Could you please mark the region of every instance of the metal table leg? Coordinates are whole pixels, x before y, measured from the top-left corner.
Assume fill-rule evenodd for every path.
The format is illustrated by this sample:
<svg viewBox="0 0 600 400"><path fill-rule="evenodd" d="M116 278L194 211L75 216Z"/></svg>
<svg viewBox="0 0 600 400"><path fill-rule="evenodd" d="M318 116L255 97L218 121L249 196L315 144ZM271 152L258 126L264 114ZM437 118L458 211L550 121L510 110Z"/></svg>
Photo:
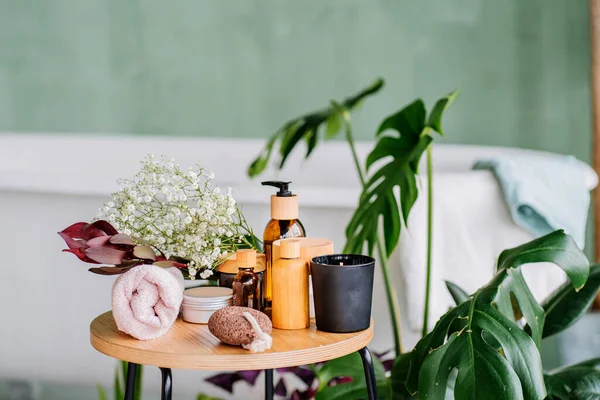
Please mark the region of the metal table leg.
<svg viewBox="0 0 600 400"><path fill-rule="evenodd" d="M272 369L268 369L264 371L265 373L265 399L268 400L273 400L274 396L273 370Z"/></svg>
<svg viewBox="0 0 600 400"><path fill-rule="evenodd" d="M373 364L372 357L370 352L366 346L358 351L362 359L363 366L365 375L368 395L369 400L377 400L376 381Z"/></svg>
<svg viewBox="0 0 600 400"><path fill-rule="evenodd" d="M171 369L169 368L160 368L162 377L162 387L161 400L171 400L172 396L172 378Z"/></svg>
<svg viewBox="0 0 600 400"><path fill-rule="evenodd" d="M135 384L138 366L138 364L132 363L128 363L127 372L124 400L133 400L135 393Z"/></svg>

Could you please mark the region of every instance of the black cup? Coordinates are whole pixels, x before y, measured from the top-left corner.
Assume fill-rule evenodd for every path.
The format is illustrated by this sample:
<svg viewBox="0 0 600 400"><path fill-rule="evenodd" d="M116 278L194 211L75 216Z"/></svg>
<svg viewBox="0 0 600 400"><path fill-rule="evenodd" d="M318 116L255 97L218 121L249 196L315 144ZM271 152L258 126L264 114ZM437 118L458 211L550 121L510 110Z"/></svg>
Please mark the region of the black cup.
<svg viewBox="0 0 600 400"><path fill-rule="evenodd" d="M367 329L370 325L375 259L366 255L344 254L336 254L315 257L311 261L311 270L316 321L317 329L328 332L339 333L346 333L355 332Z"/></svg>

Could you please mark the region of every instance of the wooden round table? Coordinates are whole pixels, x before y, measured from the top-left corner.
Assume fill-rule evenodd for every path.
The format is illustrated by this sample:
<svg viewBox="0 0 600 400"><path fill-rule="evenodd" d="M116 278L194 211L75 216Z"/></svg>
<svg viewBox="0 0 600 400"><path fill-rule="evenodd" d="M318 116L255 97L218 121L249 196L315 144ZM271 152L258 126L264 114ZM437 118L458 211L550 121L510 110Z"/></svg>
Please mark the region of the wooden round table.
<svg viewBox="0 0 600 400"><path fill-rule="evenodd" d="M121 332L117 328L111 312L109 311L95 318L90 325L90 338L92 346L100 352L114 358L128 362L128 367L125 400L132 400L138 364L159 366L162 373L162 400L171 399L171 389L172 385L171 368L224 371L239 370L266 370L265 399L273 399L273 369L321 362L341 357L354 352L359 352L363 361L369 399L376 399L375 379L371 355L367 347L373 336L373 321L367 330L358 332L345 334L329 333L317 330L313 320L309 329L297 330L272 330L273 341L272 348L262 353L252 353L240 347L223 344L209 332L207 325L194 324L178 319L165 335L153 340L141 341Z"/></svg>

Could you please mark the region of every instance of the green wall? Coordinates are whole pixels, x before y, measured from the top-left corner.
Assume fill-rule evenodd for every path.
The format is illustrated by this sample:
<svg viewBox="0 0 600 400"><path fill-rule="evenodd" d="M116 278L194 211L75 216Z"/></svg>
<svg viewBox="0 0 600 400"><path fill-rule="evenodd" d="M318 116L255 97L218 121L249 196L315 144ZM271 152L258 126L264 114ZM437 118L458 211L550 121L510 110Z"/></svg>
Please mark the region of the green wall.
<svg viewBox="0 0 600 400"><path fill-rule="evenodd" d="M419 95L429 102L459 86L461 98L447 118L447 142L528 147L575 154L589 160L590 128L589 50L587 2L583 0L326 0L170 0L56 0L50 1L0 0L0 131L49 131L91 134L128 134L242 137L266 137L286 119L356 91L380 75L388 81L383 93L366 103L356 118L356 132L363 140L370 137L381 118Z"/></svg>

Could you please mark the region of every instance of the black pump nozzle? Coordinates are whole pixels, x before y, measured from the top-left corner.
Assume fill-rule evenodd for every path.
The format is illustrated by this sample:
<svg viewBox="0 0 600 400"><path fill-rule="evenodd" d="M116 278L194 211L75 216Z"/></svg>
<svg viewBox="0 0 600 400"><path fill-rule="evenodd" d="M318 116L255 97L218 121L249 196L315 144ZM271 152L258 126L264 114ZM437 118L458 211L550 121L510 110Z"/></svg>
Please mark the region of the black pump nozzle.
<svg viewBox="0 0 600 400"><path fill-rule="evenodd" d="M292 182L274 181L265 181L261 184L267 186L272 186L280 189L276 194L277 197L291 197L292 193L289 189L289 184Z"/></svg>

